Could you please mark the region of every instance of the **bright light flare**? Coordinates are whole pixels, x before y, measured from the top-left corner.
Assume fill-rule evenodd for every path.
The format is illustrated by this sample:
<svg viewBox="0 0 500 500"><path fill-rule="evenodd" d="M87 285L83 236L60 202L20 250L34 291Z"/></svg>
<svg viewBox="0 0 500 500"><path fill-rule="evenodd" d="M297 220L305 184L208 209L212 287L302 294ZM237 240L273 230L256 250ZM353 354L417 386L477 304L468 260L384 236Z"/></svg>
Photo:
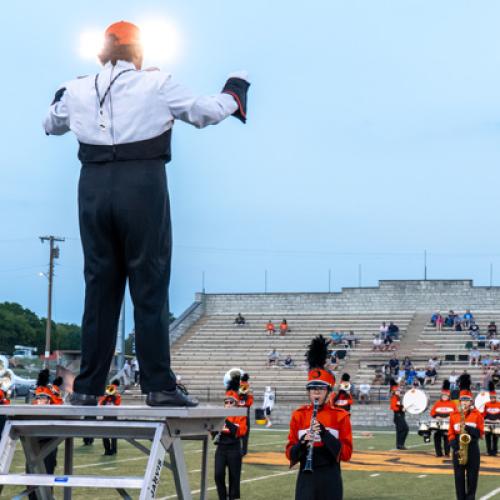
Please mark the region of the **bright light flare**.
<svg viewBox="0 0 500 500"><path fill-rule="evenodd" d="M161 20L153 20L137 23L141 31L141 36L144 52L144 59L147 64L156 63L171 63L175 61L179 53L179 35L177 30L173 23ZM91 30L83 32L80 36L79 51L81 57L85 59L95 59L103 47L104 37L104 29L100 30Z"/></svg>
<svg viewBox="0 0 500 500"><path fill-rule="evenodd" d="M94 30L92 31L88 31L81 34L80 37L79 52L81 57L85 59L96 59L103 46L104 38L103 34L104 30L100 31Z"/></svg>
<svg viewBox="0 0 500 500"><path fill-rule="evenodd" d="M162 63L166 62L171 63L175 60L179 52L179 36L174 24L165 21L160 20L156 21L146 21L140 24L142 42L144 49L144 58L146 62L153 63Z"/></svg>

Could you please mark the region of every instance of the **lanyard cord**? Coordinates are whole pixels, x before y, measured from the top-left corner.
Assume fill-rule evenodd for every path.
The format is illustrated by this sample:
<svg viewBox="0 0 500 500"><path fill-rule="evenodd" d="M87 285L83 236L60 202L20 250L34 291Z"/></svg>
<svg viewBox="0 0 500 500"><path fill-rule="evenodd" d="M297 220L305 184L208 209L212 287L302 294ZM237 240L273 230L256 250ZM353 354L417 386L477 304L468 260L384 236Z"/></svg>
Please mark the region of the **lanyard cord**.
<svg viewBox="0 0 500 500"><path fill-rule="evenodd" d="M98 87L98 79L99 75L98 73L95 77L95 88L99 104L99 108L102 109L104 102L110 91L112 86L119 77L123 74L130 71L136 71L133 69L125 69L127 70L123 70L116 75L112 80L106 90L102 98L101 98Z"/></svg>

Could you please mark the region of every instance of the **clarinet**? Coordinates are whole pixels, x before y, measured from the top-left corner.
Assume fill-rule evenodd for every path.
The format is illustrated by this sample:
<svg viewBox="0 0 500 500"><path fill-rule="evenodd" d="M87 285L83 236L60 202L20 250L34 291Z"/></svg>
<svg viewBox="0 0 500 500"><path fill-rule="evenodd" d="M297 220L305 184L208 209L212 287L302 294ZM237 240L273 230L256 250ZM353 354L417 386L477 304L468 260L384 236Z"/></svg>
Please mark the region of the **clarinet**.
<svg viewBox="0 0 500 500"><path fill-rule="evenodd" d="M314 441L313 428L317 415L319 405L318 400L314 400L313 407L313 412L311 420L309 432L312 437L312 439L308 442L308 446L306 462L304 467L303 472L313 472L313 455Z"/></svg>

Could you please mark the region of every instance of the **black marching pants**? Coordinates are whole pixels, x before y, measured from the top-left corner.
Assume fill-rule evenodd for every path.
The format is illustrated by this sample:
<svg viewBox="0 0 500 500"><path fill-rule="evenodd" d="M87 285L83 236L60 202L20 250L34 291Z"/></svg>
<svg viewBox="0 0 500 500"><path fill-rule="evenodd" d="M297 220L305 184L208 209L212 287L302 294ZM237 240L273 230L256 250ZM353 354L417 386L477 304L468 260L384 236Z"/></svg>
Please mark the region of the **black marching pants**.
<svg viewBox="0 0 500 500"><path fill-rule="evenodd" d="M475 500L480 466L480 454L479 445L477 439L473 439L469 445L468 456L468 463L464 466L458 464L458 456L456 451L453 452L453 463L455 480L456 500Z"/></svg>
<svg viewBox="0 0 500 500"><path fill-rule="evenodd" d="M434 433L434 444L436 456L443 456L443 449L442 442L444 446L444 454L448 455L450 451L450 446L449 444L447 431L441 430L436 430Z"/></svg>
<svg viewBox="0 0 500 500"><path fill-rule="evenodd" d="M485 433L485 437L487 452L489 455L496 456L498 453L498 442L499 436L491 433Z"/></svg>
<svg viewBox="0 0 500 500"><path fill-rule="evenodd" d="M217 489L219 500L234 500L240 498L240 485L242 461L241 448L239 441L236 445L218 445L215 454L215 466L214 477ZM226 466L229 473L229 495L225 480Z"/></svg>
<svg viewBox="0 0 500 500"><path fill-rule="evenodd" d="M117 454L117 439L115 438L103 438L103 444L106 454Z"/></svg>
<svg viewBox="0 0 500 500"><path fill-rule="evenodd" d="M247 430L246 434L241 438L242 447L241 445L241 452L242 456L246 455L248 451L248 445L250 430L250 420L249 411L246 419L247 426Z"/></svg>
<svg viewBox="0 0 500 500"><path fill-rule="evenodd" d="M140 369L140 379L143 392L175 389L175 377L170 368L168 291L171 259L171 230L169 201L164 160L130 160L98 163L83 163L80 176L78 196L80 231L84 255L85 295L85 308L82 323L82 353L81 370L73 385L76 393L102 395L115 349L118 321L127 277L134 308L136 351Z"/></svg>
<svg viewBox="0 0 500 500"><path fill-rule="evenodd" d="M407 436L409 432L409 428L407 422L406 422L404 413L394 413L394 421L396 428L396 446L399 450L399 448L404 447Z"/></svg>
<svg viewBox="0 0 500 500"><path fill-rule="evenodd" d="M343 500L343 486L340 466L338 463L333 465L328 465L315 468L312 473L300 471L297 477L296 487L295 500Z"/></svg>

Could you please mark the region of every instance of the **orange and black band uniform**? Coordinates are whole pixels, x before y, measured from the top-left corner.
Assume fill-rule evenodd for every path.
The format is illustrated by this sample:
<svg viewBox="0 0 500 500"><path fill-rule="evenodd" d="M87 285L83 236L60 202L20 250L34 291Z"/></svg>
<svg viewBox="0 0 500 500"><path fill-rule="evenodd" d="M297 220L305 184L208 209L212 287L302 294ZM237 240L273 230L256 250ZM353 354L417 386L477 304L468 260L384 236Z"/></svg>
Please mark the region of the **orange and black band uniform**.
<svg viewBox="0 0 500 500"><path fill-rule="evenodd" d="M5 390L0 389L0 405L9 405L11 402ZM6 420L6 416L1 414L0 419L0 440L2 435Z"/></svg>
<svg viewBox="0 0 500 500"><path fill-rule="evenodd" d="M463 466L458 463L459 438L461 415L459 410L450 416L450 421L448 435L448 439L453 452L453 463L455 475L455 484L457 500L465 500L474 499L477 487L480 464L480 456L479 441L484 435L484 420L481 414L477 409L473 408L465 415L465 430L471 437L471 441L468 447L468 460L467 465Z"/></svg>
<svg viewBox="0 0 500 500"><path fill-rule="evenodd" d="M342 409L350 413L351 407L353 404L353 399L351 393L341 389L337 394L333 393L330 398L331 406Z"/></svg>
<svg viewBox="0 0 500 500"><path fill-rule="evenodd" d="M405 449L405 442L409 432L409 428L405 418L405 412L402 401L400 396L393 394L390 401L390 408L394 415L394 422L396 429L396 448L402 450L400 449Z"/></svg>
<svg viewBox="0 0 500 500"><path fill-rule="evenodd" d="M500 401L496 401L494 402L490 401L484 405L483 416L485 421L493 422L500 426ZM497 456L498 452L498 445L499 435L489 432L489 428L485 434L485 438L487 450L488 455L493 456Z"/></svg>
<svg viewBox="0 0 500 500"><path fill-rule="evenodd" d="M242 461L241 446L241 442L247 431L246 424L246 417L242 416L236 417L227 417L225 421L223 429L218 433L211 434L218 437L214 441L217 447L215 454L215 467L214 476L219 500L235 500L240 498L240 485ZM229 480L229 488L226 487L225 475L228 468Z"/></svg>
<svg viewBox="0 0 500 500"><path fill-rule="evenodd" d="M444 401L439 399L433 406L430 411L430 416L433 418L449 419L451 414L458 410L454 402L450 400ZM439 457L443 456L443 447L444 449L444 455L449 456L450 452L450 447L448 439L448 432L445 430L436 430L434 433L434 444L436 456Z"/></svg>
<svg viewBox="0 0 500 500"><path fill-rule="evenodd" d="M251 407L254 402L254 396L249 392L247 393L239 393L239 401L238 403L240 407L246 407L247 411L246 422L246 429L247 429L245 434L242 438L242 448L241 450L242 456L246 456L248 449L248 445L250 430L250 415Z"/></svg>
<svg viewBox="0 0 500 500"><path fill-rule="evenodd" d="M324 404L317 413L317 420L320 424L319 438L314 442L313 455L313 473L302 472L305 465L308 448L304 439L310 427L313 410L313 404L307 404L294 411L291 418L286 454L291 467L298 463L301 465L297 480L296 493L295 499L300 500L312 499L317 500L341 500L343 496L343 488L340 461L350 461L353 447L351 421L347 411L337 408L333 408L328 404Z"/></svg>
<svg viewBox="0 0 500 500"><path fill-rule="evenodd" d="M106 394L99 398L98 404L101 406L108 406L110 405L117 406L121 405L121 395L118 393L114 393L116 394L110 395ZM103 438L103 444L105 451L105 455L109 456L117 454L117 438Z"/></svg>

